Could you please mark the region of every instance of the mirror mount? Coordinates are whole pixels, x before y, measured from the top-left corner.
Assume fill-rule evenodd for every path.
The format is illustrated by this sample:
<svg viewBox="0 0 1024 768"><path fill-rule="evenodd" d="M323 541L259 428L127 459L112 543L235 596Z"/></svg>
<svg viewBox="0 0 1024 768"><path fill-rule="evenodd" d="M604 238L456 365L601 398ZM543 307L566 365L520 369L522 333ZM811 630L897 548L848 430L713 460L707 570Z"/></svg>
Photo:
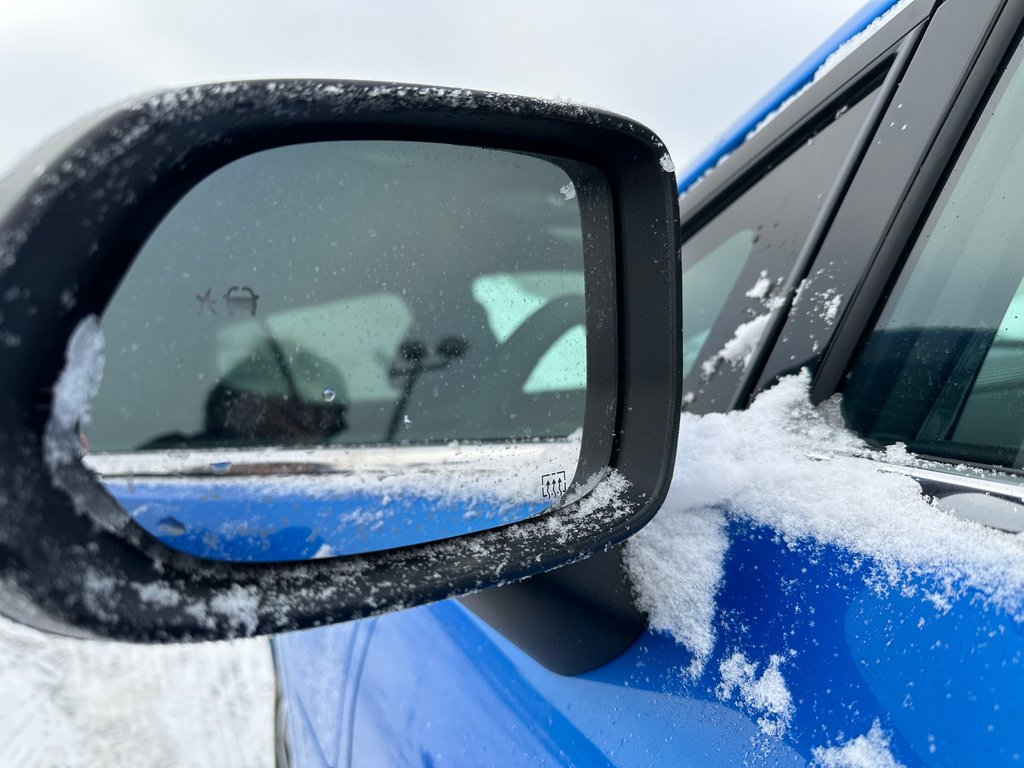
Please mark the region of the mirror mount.
<svg viewBox="0 0 1024 768"><path fill-rule="evenodd" d="M0 488L4 488L0 529L0 612L27 625L63 634L155 642L265 634L352 619L510 583L587 557L622 541L650 520L665 496L673 467L680 405L680 280L678 208L665 148L649 130L625 118L570 104L462 90L395 84L295 80L213 84L172 91L115 107L57 136L0 183L0 293L4 298L0 352ZM606 175L612 196L614 240L609 240L610 278L598 264L594 295L588 295L586 335L612 354L589 360L586 423L594 427L576 475L596 478L592 489L534 518L462 537L367 554L295 563L226 564L202 559L169 548L132 521L80 460L48 462L46 432L54 417L54 388L69 363L64 353L75 330L100 313L152 231L189 189L221 166L258 151L290 144L368 138L454 143L563 157L592 165ZM239 286L236 311L257 301ZM63 424L65 445L79 438L69 424ZM448 345L448 361L458 358L457 345Z"/></svg>

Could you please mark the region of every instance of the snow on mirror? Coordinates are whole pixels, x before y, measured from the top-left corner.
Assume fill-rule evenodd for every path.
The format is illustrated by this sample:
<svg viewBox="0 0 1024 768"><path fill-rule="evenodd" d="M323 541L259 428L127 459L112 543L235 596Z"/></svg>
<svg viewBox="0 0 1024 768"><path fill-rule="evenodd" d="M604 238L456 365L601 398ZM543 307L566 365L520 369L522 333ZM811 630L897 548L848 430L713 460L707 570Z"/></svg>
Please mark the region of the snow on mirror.
<svg viewBox="0 0 1024 768"><path fill-rule="evenodd" d="M175 549L203 557L239 561L283 561L361 553L430 541L497 526L539 513L558 501L572 484L580 455L587 377L584 290L584 219L608 204L604 177L580 163L510 151L417 142L359 140L308 143L270 149L241 158L213 173L185 195L146 242L101 318L106 364L90 422L80 425L86 463L139 524Z"/></svg>

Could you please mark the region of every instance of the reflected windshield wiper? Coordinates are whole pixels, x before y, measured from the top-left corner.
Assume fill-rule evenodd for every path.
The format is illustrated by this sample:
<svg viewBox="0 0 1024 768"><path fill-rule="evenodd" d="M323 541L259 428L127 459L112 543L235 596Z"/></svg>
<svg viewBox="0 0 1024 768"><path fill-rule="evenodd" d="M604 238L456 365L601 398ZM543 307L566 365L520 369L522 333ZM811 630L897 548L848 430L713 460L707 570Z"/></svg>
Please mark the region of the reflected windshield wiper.
<svg viewBox="0 0 1024 768"><path fill-rule="evenodd" d="M432 362L425 361L428 354L426 345L417 340L407 340L400 345L399 356L404 363L396 363L388 370L389 378L405 378L401 396L397 402L384 439L386 443L394 442L396 434L406 415L410 398L417 381L422 373L445 368L454 360L464 356L469 346L468 342L464 337L448 336L440 340L435 351L439 358Z"/></svg>

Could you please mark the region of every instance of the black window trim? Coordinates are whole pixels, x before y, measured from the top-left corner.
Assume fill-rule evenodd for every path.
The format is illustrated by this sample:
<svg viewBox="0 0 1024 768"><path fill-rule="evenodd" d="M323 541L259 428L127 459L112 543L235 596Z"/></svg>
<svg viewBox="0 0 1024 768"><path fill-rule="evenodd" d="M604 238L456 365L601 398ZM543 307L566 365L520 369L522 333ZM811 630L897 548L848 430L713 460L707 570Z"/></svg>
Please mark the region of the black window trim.
<svg viewBox="0 0 1024 768"><path fill-rule="evenodd" d="M952 8L981 19L983 30L963 81L952 85L946 97L949 103L940 125L915 147L921 154L913 178L888 223L875 221L881 232L879 245L866 264L861 263L859 283L853 287L853 299L845 305L815 368L811 393L813 402L821 402L839 391L851 363L870 329L900 269L910 246L924 222L962 144L976 121L978 108L990 92L993 78L1002 68L1018 42L1018 31L1024 19L1024 0L947 0L941 10ZM964 32L956 17L944 19L941 11L929 27L929 33L953 35ZM826 266L832 252L855 247L854 243L834 242L831 250L825 243L811 268ZM845 205L837 214L864 221L857 200ZM933 62L919 56L911 64L911 68L931 69ZM769 368L762 376L758 389L771 384ZM891 102L901 103L901 93L897 88ZM866 179L882 186L885 179ZM933 99L941 102L943 94L939 92ZM885 115L879 132L885 131ZM792 325L794 318L790 317L786 325ZM983 14L986 4L990 13ZM800 333L791 327L792 335Z"/></svg>
<svg viewBox="0 0 1024 768"><path fill-rule="evenodd" d="M889 222L874 221L875 226L884 227L877 247L861 267L853 298L844 308L813 368L812 401L818 404L840 391L850 366L870 332L912 246L930 214L936 200L1000 75L1024 37L1024 0L948 0L942 6L949 14L938 13L927 29L948 40L965 39L964 20L973 16L977 25L973 51L965 60L965 77L932 94L933 106L946 98L945 111L930 132L923 131L915 148L919 153L914 173ZM1001 500L1019 509L1019 524L998 527L1015 532L1024 529L1024 476L1008 468L915 453L915 465L896 464L878 456L882 471L904 474L917 480L925 493L937 500L956 494L978 495ZM757 390L769 387L781 376L796 370L780 365L777 357L762 370ZM781 332L796 339L806 339L806 319L791 311ZM927 71L935 64L935 54L952 55L949 48L940 44L932 49L933 56L917 56L909 66ZM824 243L810 269L826 267L832 255L843 243ZM856 217L862 214L859 205L848 198L836 215ZM891 102L899 105L902 96L898 87Z"/></svg>
<svg viewBox="0 0 1024 768"><path fill-rule="evenodd" d="M866 75L867 87L875 86L879 74L885 75L874 94L869 92L863 97L875 99L847 154L819 212L801 247L785 284L794 287L772 311L766 330L754 351L732 399L728 404L729 410L745 407L773 348L779 338L802 281L809 273L813 262L882 117L884 111L912 52L918 36L912 31L889 55L888 70ZM844 100L845 92L836 101Z"/></svg>
<svg viewBox="0 0 1024 768"><path fill-rule="evenodd" d="M872 46L847 58L831 73L817 82L803 94L776 120L732 156L741 163L733 173L721 173L716 186L702 184L679 199L684 217L681 226L683 244L729 205L757 184L767 173L801 147L810 134L818 132L834 121L841 107L867 99L874 99L804 240L784 284L794 287L771 312L767 326L742 373L710 391L714 411L726 411L747 406L760 377L761 372L781 333L794 300L794 289L807 273L864 155L915 48L924 26L922 14L931 9L927 4L915 3L908 8L920 9L914 15L902 13L866 42ZM739 157L741 152L750 152L751 157ZM782 132L773 134L777 122Z"/></svg>
<svg viewBox="0 0 1024 768"><path fill-rule="evenodd" d="M806 134L811 126L834 114L843 101L858 89L871 90L874 77L881 83L892 59L901 51L908 35L917 33L938 0L921 0L911 4L864 42L823 77L814 82L789 105L733 152L724 156L715 170L680 196L683 241L688 238L766 172L766 166L777 164L781 155L788 154L794 135Z"/></svg>

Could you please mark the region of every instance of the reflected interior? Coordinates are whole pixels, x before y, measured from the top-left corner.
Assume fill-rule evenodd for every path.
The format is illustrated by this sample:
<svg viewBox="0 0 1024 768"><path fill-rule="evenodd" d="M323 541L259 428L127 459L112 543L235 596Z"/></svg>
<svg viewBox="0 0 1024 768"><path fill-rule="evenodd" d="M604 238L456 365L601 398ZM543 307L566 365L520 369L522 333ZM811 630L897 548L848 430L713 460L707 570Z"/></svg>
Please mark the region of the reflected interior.
<svg viewBox="0 0 1024 768"><path fill-rule="evenodd" d="M200 556L237 560L291 560L377 550L453 536L521 519L547 508L568 489L578 461L586 391L586 353L582 197L603 192L603 177L579 163L508 151L421 142L349 141L309 143L271 149L242 158L208 176L176 205L146 243L103 315L106 363L102 385L83 433L91 452L87 459L136 521L170 545Z"/></svg>

